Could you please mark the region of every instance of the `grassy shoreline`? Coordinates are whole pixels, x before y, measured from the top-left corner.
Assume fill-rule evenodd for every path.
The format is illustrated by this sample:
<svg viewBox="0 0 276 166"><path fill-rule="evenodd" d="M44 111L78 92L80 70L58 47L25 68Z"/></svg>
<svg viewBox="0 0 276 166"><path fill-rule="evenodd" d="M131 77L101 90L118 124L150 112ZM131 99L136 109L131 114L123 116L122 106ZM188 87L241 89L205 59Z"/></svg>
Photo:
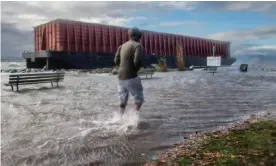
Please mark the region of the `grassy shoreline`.
<svg viewBox="0 0 276 166"><path fill-rule="evenodd" d="M249 165L260 166L269 166L276 165L276 118L270 118L274 116L269 113L260 117L253 115L248 119L233 125L226 129L207 133L200 133L188 138L183 142L177 145L171 151L160 154L160 158L156 161L147 162L145 166L194 166L198 165L215 166L245 166Z"/></svg>

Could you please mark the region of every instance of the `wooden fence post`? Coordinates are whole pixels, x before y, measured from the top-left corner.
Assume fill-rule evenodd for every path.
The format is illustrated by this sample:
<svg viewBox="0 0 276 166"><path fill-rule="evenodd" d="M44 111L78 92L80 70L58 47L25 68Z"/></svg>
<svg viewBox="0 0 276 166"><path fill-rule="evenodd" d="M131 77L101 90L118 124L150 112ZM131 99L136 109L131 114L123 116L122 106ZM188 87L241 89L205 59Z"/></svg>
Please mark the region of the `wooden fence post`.
<svg viewBox="0 0 276 166"><path fill-rule="evenodd" d="M184 53L184 47L183 45L178 43L176 49L176 64L179 71L183 71L185 68Z"/></svg>

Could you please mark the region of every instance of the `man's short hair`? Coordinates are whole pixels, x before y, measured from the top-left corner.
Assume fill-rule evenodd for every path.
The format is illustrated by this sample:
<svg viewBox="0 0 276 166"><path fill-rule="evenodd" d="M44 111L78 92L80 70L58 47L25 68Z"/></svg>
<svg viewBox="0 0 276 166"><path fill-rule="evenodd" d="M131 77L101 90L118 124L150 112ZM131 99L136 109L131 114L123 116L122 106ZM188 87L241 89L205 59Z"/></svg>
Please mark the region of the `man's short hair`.
<svg viewBox="0 0 276 166"><path fill-rule="evenodd" d="M141 31L137 28L135 26L134 28L130 28L128 31L128 35L130 39L139 40L141 39L142 35Z"/></svg>

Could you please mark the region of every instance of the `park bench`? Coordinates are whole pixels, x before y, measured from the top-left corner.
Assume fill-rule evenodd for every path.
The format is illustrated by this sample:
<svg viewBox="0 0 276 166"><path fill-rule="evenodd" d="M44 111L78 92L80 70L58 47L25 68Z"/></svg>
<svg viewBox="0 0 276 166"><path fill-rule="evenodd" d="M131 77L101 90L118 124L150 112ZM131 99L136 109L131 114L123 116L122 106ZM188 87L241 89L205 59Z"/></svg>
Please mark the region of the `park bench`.
<svg viewBox="0 0 276 166"><path fill-rule="evenodd" d="M153 74L154 74L155 70L154 68L150 68L148 69L143 69L139 70L138 75L140 76L145 75L147 79L148 75L151 76L151 79Z"/></svg>
<svg viewBox="0 0 276 166"><path fill-rule="evenodd" d="M53 83L55 82L58 88L58 83L64 80L64 78L65 72L44 72L42 73L22 73L10 74L9 77L9 82L4 85L7 86L11 86L11 89L14 90L13 86L16 86L17 88L17 92L19 89L19 85L37 84L44 83L51 83L51 84L53 88Z"/></svg>

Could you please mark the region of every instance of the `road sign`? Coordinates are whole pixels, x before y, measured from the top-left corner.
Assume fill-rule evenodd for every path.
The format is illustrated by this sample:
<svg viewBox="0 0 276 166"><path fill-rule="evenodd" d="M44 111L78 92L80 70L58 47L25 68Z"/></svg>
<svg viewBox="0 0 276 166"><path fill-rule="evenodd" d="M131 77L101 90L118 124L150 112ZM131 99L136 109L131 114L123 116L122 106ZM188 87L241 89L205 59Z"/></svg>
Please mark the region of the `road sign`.
<svg viewBox="0 0 276 166"><path fill-rule="evenodd" d="M211 57L207 57L207 66L217 66L215 67L221 66L221 57L209 56Z"/></svg>

